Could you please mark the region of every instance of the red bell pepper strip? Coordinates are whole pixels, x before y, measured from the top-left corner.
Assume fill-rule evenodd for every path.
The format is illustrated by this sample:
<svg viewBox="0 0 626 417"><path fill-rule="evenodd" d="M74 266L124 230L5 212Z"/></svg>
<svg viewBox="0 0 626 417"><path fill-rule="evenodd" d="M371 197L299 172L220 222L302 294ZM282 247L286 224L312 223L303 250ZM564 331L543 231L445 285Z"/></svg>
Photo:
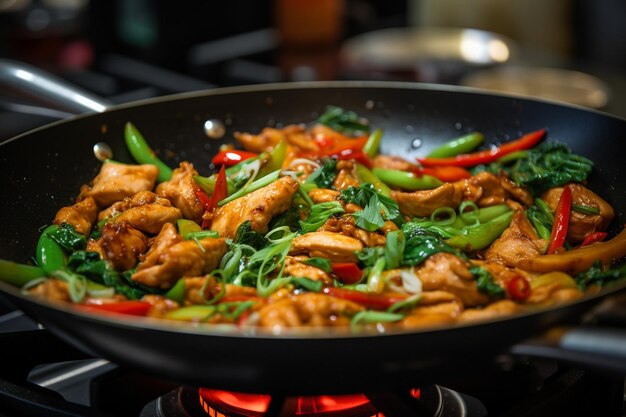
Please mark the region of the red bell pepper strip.
<svg viewBox="0 0 626 417"><path fill-rule="evenodd" d="M196 187L195 194L202 204L205 210L205 211L209 209L210 205L210 199L208 195L201 189Z"/></svg>
<svg viewBox="0 0 626 417"><path fill-rule="evenodd" d="M512 300L522 302L526 301L530 296L532 291L529 282L523 277L519 275L516 275L506 283L506 289L507 293Z"/></svg>
<svg viewBox="0 0 626 417"><path fill-rule="evenodd" d="M583 247L589 245L593 243L600 242L604 240L608 234L605 232L595 232L585 237L584 241L577 247Z"/></svg>
<svg viewBox="0 0 626 417"><path fill-rule="evenodd" d="M151 303L135 300L126 301L98 304L86 304L76 305L76 307L82 310L90 312L122 314L140 316L145 316L152 307Z"/></svg>
<svg viewBox="0 0 626 417"><path fill-rule="evenodd" d="M358 267L356 263L332 263L331 265L332 271L339 279L342 283L347 284L354 284L360 281L363 275L363 271Z"/></svg>
<svg viewBox="0 0 626 417"><path fill-rule="evenodd" d="M219 201L225 199L228 195L227 182L225 169L225 165L222 165L218 174L213 194L212 194L209 205L207 211L213 211L218 205Z"/></svg>
<svg viewBox="0 0 626 417"><path fill-rule="evenodd" d="M499 158L513 152L531 148L537 144L545 135L547 129L542 129L526 134L513 141L505 143L496 148L467 154L463 154L450 158L417 158L422 165L427 167L444 166L471 167L476 165L485 164L493 162Z"/></svg>
<svg viewBox="0 0 626 417"><path fill-rule="evenodd" d="M363 152L360 150L354 150L349 148L331 156L341 160L346 160L353 159L371 169L373 165L369 157Z"/></svg>
<svg viewBox="0 0 626 417"><path fill-rule="evenodd" d="M451 166L443 166L441 167L419 167L414 170L414 174L421 176L422 175L429 175L434 177L444 182L452 182L461 180L466 179L471 177L471 173L467 170L461 167Z"/></svg>
<svg viewBox="0 0 626 417"><path fill-rule="evenodd" d="M224 165L228 167L234 166L238 163L250 158L258 156L258 154L250 152L238 150L230 149L228 150L224 150L219 152L213 157L212 162L215 165Z"/></svg>
<svg viewBox="0 0 626 417"><path fill-rule="evenodd" d="M566 185L560 197L558 202L549 245L546 254L552 254L564 245L567 234L571 209L572 199L572 192L569 186Z"/></svg>
<svg viewBox="0 0 626 417"><path fill-rule="evenodd" d="M316 137L315 140L321 148L317 155L322 156L327 156L327 157L335 155L347 150L358 151L362 151L363 147L369 138L365 136L357 138L351 138L339 136L338 137L328 138L320 138Z"/></svg>
<svg viewBox="0 0 626 417"><path fill-rule="evenodd" d="M335 287L327 287L322 291L326 294L335 297L351 301L362 305L367 308L379 310L385 310L398 302L406 300L407 296L401 294L387 295L375 294Z"/></svg>

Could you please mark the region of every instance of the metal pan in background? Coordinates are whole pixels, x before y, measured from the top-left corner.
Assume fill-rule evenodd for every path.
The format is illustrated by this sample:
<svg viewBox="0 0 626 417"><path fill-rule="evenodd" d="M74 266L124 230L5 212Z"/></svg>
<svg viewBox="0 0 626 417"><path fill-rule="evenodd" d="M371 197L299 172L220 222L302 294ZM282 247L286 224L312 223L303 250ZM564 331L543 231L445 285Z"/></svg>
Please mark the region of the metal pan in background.
<svg viewBox="0 0 626 417"><path fill-rule="evenodd" d="M597 165L588 185L614 205L619 219L624 219L626 189L619 186L623 174L621 156L626 150L626 121L582 108L467 89L403 83L330 82L326 83L288 84L229 88L179 95L108 108L103 113L78 116L28 132L0 145L0 187L5 197L0 207L3 226L0 230L0 257L26 263L33 254L41 226L48 224L60 207L71 204L81 185L90 181L98 171L101 163L92 156L95 142L108 142L116 160L132 162L123 142L123 125L132 120L169 165L174 166L181 160L191 160L201 173L208 173L211 157L222 142L208 138L202 128L207 119L220 119L226 124L226 138L231 138L234 130L257 131L268 125L278 126L312 120L331 103L357 112L385 131L381 152L410 158L423 154L452 137L471 130L482 131L491 142L512 139L526 132L547 126L550 138L568 143L574 151L592 159ZM81 349L125 365L182 382L242 391L271 390L286 392L334 392L390 388L419 381L436 382L444 370L456 370L478 365L498 352L555 324L573 323L603 297L624 287L612 287L599 294L570 304L488 322L420 330L350 334L325 331L269 333L257 330L172 324L151 320L102 317L78 312L70 308L22 296L18 290L0 285L7 298L58 336ZM604 354L604 366L626 371L626 354L613 360Z"/></svg>

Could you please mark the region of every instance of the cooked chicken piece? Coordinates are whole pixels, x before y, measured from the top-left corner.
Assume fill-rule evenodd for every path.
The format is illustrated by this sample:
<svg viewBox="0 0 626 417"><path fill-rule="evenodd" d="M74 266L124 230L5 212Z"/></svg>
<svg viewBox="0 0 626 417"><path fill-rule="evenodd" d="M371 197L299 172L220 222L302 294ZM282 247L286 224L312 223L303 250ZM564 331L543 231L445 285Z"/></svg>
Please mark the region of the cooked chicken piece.
<svg viewBox="0 0 626 417"><path fill-rule="evenodd" d="M98 209L95 201L92 197L88 197L71 206L60 209L57 213L53 223L58 224L66 223L71 225L79 233L85 235L89 235L92 226L96 220Z"/></svg>
<svg viewBox="0 0 626 417"><path fill-rule="evenodd" d="M604 231L608 226L615 216L614 209L602 198L587 188L579 184L573 183L569 185L572 191L572 203L578 205L591 207L599 210L599 214L586 214L575 211L571 211L569 222L567 238L577 242L584 240L585 237L597 231ZM558 187L547 190L541 197L546 202L553 212L555 212L561 195L563 191L563 187Z"/></svg>
<svg viewBox="0 0 626 417"><path fill-rule="evenodd" d="M291 177L287 176L281 178L277 181L267 186L228 203L223 206L216 211L212 219L211 230L219 232L219 236L233 238L235 235L238 227L246 221L250 221L252 229L257 232L263 233L268 231L268 224L273 217L283 212L289 208L291 204L293 196L298 189L298 182Z"/></svg>
<svg viewBox="0 0 626 417"><path fill-rule="evenodd" d="M154 234L159 233L164 224L173 224L177 220L182 218L182 213L177 207L169 207L158 204L147 204L128 209L113 219L113 223L127 223L137 229L150 234Z"/></svg>
<svg viewBox="0 0 626 417"><path fill-rule="evenodd" d="M185 282L185 305L192 305L203 304L219 295L221 291L221 284L213 277L190 277L184 278ZM250 287L244 287L232 284L226 284L224 297L257 297L256 288ZM201 292L204 288L204 293Z"/></svg>
<svg viewBox="0 0 626 417"><path fill-rule="evenodd" d="M160 197L151 191L142 191L130 197L124 198L124 199L113 204L109 207L98 214L98 222L108 218L112 218L129 209L135 207L148 204L156 204L167 207L171 207L172 205L168 199Z"/></svg>
<svg viewBox="0 0 626 417"><path fill-rule="evenodd" d="M100 207L107 207L113 203L132 196L141 191L149 191L153 189L158 175L158 168L154 165L145 164L141 165L130 165L108 162L103 164L99 174L94 178L92 186L83 188L79 197L81 199L89 196L93 197Z"/></svg>
<svg viewBox="0 0 626 417"><path fill-rule="evenodd" d="M524 209L518 203L510 202L510 205L514 208L514 212L512 220L509 226L498 239L496 239L486 251L484 255L485 260L511 267L516 266L520 260L537 256L542 255L546 247L547 242L539 237L534 228L526 217Z"/></svg>
<svg viewBox="0 0 626 417"><path fill-rule="evenodd" d="M500 175L499 177L502 188L515 200L521 203L523 206L528 207L534 203L534 199L531 193L525 187L521 187L514 182L505 175Z"/></svg>
<svg viewBox="0 0 626 417"><path fill-rule="evenodd" d="M578 288L564 288L559 282L551 284L539 286L533 290L529 298L524 302L528 304L536 304L549 305L577 299L583 296L583 294Z"/></svg>
<svg viewBox="0 0 626 417"><path fill-rule="evenodd" d="M481 188L474 185L468 180L463 180L452 183L446 183L434 189L411 192L392 191L391 196L398 204L400 210L403 214L411 216L423 217L430 216L438 207L448 207L457 208L463 200L468 200L476 202L481 197L482 193Z"/></svg>
<svg viewBox="0 0 626 417"><path fill-rule="evenodd" d="M152 287L169 288L180 278L186 276L197 276L208 273L216 268L226 251L226 243L224 238L207 238L196 241L192 240L186 240L175 244L162 252L155 265L145 266L141 262L137 268L137 272L133 274L131 278L138 283Z"/></svg>
<svg viewBox="0 0 626 417"><path fill-rule="evenodd" d="M398 226L393 222L389 220L386 220L383 225L380 229L381 232L386 236L388 232L399 230Z"/></svg>
<svg viewBox="0 0 626 417"><path fill-rule="evenodd" d="M421 315L416 315L412 314L407 316L401 321L401 325L408 328L419 328L439 326L447 325L452 324L456 321L456 317L450 314L443 312L436 312L424 313L423 311Z"/></svg>
<svg viewBox="0 0 626 417"><path fill-rule="evenodd" d="M311 257L320 257L327 258L335 262L357 262L355 252L363 249L363 244L357 239L337 233L323 231L308 233L296 237L292 242L289 255L305 254Z"/></svg>
<svg viewBox="0 0 626 417"><path fill-rule="evenodd" d="M341 194L337 191L329 189L321 188L315 188L309 192L309 196L313 202L317 204L325 202L338 201Z"/></svg>
<svg viewBox="0 0 626 417"><path fill-rule="evenodd" d="M275 329L287 327L310 326L344 326L348 325L352 316L365 308L357 304L350 301L315 293L305 293L268 304L259 310L260 320L258 325Z"/></svg>
<svg viewBox="0 0 626 417"><path fill-rule="evenodd" d="M505 203L508 195L504 188L503 188L499 177L493 174L486 172L482 172L471 177L468 181L473 185L482 189L482 194L478 199L474 200L478 206L483 207Z"/></svg>
<svg viewBox="0 0 626 417"><path fill-rule="evenodd" d="M132 269L137 263L138 256L147 250L148 244L148 239L144 234L126 223L107 223L102 229L102 236L99 242L104 258L110 260L116 270L121 271Z"/></svg>
<svg viewBox="0 0 626 417"><path fill-rule="evenodd" d="M88 240L87 238L86 249L84 249L88 252L95 252L99 254L102 259L105 259L105 256L104 251L100 245L100 240L97 240L89 238Z"/></svg>
<svg viewBox="0 0 626 417"><path fill-rule="evenodd" d="M182 162L178 168L174 170L171 180L162 183L158 185L155 191L157 195L168 199L176 208L180 209L185 219L193 220L200 223L204 210L204 205L197 196L196 192L199 188L193 179L193 175L198 175L198 172L190 162Z"/></svg>
<svg viewBox="0 0 626 417"><path fill-rule="evenodd" d="M339 218L332 217L327 220L317 231L326 231L340 233L344 235L353 237L361 241L366 247L382 246L386 244L386 237L375 232L370 232L360 228L355 225L355 218L351 215L345 215Z"/></svg>
<svg viewBox="0 0 626 417"><path fill-rule="evenodd" d="M515 302L508 300L501 300L490 304L481 309L467 309L460 314L459 321L473 321L486 320L514 314L520 310L520 307Z"/></svg>
<svg viewBox="0 0 626 417"><path fill-rule="evenodd" d="M284 140L290 145L294 147L301 152L318 152L319 148L314 140L312 140L305 130L305 127L301 125L290 125L280 129L267 127L262 130L260 134L256 135L248 133L234 132L235 139L248 151L259 153L266 151L270 151L280 142Z"/></svg>
<svg viewBox="0 0 626 417"><path fill-rule="evenodd" d="M51 301L70 302L71 300L69 293L69 288L67 282L57 279L47 279L40 284L28 290L29 294L38 297Z"/></svg>
<svg viewBox="0 0 626 417"><path fill-rule="evenodd" d="M489 298L484 294L479 292L475 281L467 263L460 258L451 254L442 252L430 256L415 272L416 276L421 280L424 291L429 291L442 290L453 294L461 299L465 305L470 306L484 305L489 302Z"/></svg>
<svg viewBox="0 0 626 417"><path fill-rule="evenodd" d="M150 244L150 249L145 253L139 256L139 259L144 269L150 266L156 265L158 261L164 253L166 251L172 246L184 240L177 232L176 226L170 223L165 223L162 227L158 235L154 238Z"/></svg>
<svg viewBox="0 0 626 417"><path fill-rule="evenodd" d="M309 152L316 153L320 151L320 149L316 142L312 140L311 135L307 133L304 125L289 125L282 129L282 131L286 136L287 143L292 146L298 149L300 153L304 153Z"/></svg>
<svg viewBox="0 0 626 417"><path fill-rule="evenodd" d="M355 166L353 162L348 160L340 160L337 164L337 175L333 184L336 189L340 191L346 189L351 186L358 187L360 184L355 171Z"/></svg>
<svg viewBox="0 0 626 417"><path fill-rule="evenodd" d="M102 229L102 236L98 242L104 254L104 259L108 259L112 263L114 268L119 271L123 271L136 267L138 256L148 249L148 238L138 230L126 223L106 223Z"/></svg>
<svg viewBox="0 0 626 417"><path fill-rule="evenodd" d="M454 321L460 315L463 310L463 304L460 299L453 294L445 291L425 291L420 299L419 303L402 322L402 326L411 327L438 324Z"/></svg>
<svg viewBox="0 0 626 417"><path fill-rule="evenodd" d="M363 207L353 203L348 203L344 205L344 209L346 213L350 214L363 210Z"/></svg>
<svg viewBox="0 0 626 417"><path fill-rule="evenodd" d="M298 261L295 257L287 256L285 259L285 264L283 272L284 276L305 277L316 281L320 281L327 285L331 285L333 283L333 279L323 270L315 267Z"/></svg>
<svg viewBox="0 0 626 417"><path fill-rule="evenodd" d="M406 171L411 171L417 167L417 166L400 157L395 156L383 155L377 155L372 161L374 167L380 168L397 170Z"/></svg>
<svg viewBox="0 0 626 417"><path fill-rule="evenodd" d="M164 317L167 312L174 310L181 306L175 301L160 295L154 294L147 294L141 298L141 302L142 301L149 303L153 307L148 311L147 316L159 318Z"/></svg>

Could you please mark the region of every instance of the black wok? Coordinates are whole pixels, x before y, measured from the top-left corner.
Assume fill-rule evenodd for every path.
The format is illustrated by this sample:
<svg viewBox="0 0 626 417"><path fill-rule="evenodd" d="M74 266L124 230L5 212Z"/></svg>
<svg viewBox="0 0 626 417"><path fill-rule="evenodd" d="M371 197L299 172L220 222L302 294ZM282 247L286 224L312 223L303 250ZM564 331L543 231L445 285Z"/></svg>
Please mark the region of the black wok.
<svg viewBox="0 0 626 417"><path fill-rule="evenodd" d="M597 165L589 186L615 206L619 222L623 223L626 200L622 159L626 151L626 121L593 111L541 101L456 88L403 83L327 82L227 88L175 96L112 107L102 113L77 116L28 132L0 145L0 187L5 199L0 205L2 224L0 231L0 257L26 263L33 255L40 228L49 223L59 208L72 202L82 184L91 181L101 166L91 150L96 141L110 144L116 161L132 161L123 143L123 125L131 120L171 167L183 160L191 160L201 173L210 173L210 158L222 142L209 139L202 130L206 119L220 119L226 123L228 141L234 131L257 131L268 125L282 125L311 121L331 103L357 112L385 131L382 152L409 158L422 155L441 142L473 129L484 133L489 142L501 141L547 126L550 138L568 143L574 151L592 159ZM23 296L16 290L2 283L0 289L9 300L61 338L87 352L152 373L189 383L249 391L278 389L289 392L326 392L387 387L426 380L437 382L439 372L479 363L517 342L554 325L573 322L603 297L624 287L616 286L598 295L555 308L482 323L414 331L350 334L321 331L273 334L247 329L234 330L217 327L197 327L139 319L94 316Z"/></svg>

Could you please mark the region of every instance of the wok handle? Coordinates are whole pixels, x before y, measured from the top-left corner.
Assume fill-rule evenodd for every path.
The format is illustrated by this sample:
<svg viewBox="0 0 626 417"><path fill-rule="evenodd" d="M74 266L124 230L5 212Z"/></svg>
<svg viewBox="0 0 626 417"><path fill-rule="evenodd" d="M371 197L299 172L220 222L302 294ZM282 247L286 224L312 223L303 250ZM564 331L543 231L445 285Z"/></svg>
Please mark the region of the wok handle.
<svg viewBox="0 0 626 417"><path fill-rule="evenodd" d="M3 91L7 91L19 97L46 107L65 112L76 114L91 112L103 112L112 104L107 100L92 94L36 67L17 61L0 59L0 85Z"/></svg>
<svg viewBox="0 0 626 417"><path fill-rule="evenodd" d="M606 328L591 326L583 326L578 328L554 330L542 338L529 340L513 346L509 351L514 354L554 359L607 373L626 375L626 329L616 328Z"/></svg>

